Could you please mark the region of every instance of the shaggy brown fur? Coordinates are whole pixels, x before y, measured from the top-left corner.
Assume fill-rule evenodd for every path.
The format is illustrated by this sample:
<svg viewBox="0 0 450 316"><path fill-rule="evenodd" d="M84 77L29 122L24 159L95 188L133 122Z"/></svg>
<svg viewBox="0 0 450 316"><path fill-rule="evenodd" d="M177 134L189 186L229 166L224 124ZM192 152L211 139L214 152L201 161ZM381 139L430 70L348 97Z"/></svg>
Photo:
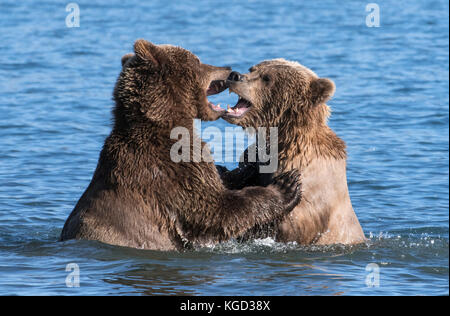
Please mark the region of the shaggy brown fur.
<svg viewBox="0 0 450 316"><path fill-rule="evenodd" d="M251 68L248 74L236 76L229 89L239 95L240 99L235 107L224 118L229 122L245 127L278 127L279 155L279 166L277 174L291 170L298 170L302 175L302 202L280 223L274 223L268 228L258 227L252 232L253 236L271 235L282 241L295 241L301 244L359 243L366 239L352 207L347 187L346 172L346 158L345 143L326 124L331 110L325 103L331 98L335 90L334 83L328 79L319 78L309 69L297 63L279 59L263 62ZM269 177L265 174L258 174L257 169L258 164L242 163L238 169L228 172L222 171L222 178L229 188L241 188L247 185L267 185Z"/></svg>
<svg viewBox="0 0 450 316"><path fill-rule="evenodd" d="M209 104L207 97L214 81L227 79L231 69L202 64L196 56L184 49L168 45L156 45L139 39L134 46L135 54L125 55L122 59L123 68L114 90L114 126L101 151L99 161L91 182L67 220L62 231L61 240L76 238L96 240L111 244L139 248L165 250L180 249L190 245L212 243L238 236L255 225L262 225L286 214L298 203L300 196L297 173L280 176L267 187L248 187L240 191L226 189L223 185L213 163L203 162L173 162L170 157L171 146L178 141L170 138L170 132L175 127L186 127L191 133L191 158L193 139L198 139L194 132L193 119L214 120L224 114Z"/></svg>

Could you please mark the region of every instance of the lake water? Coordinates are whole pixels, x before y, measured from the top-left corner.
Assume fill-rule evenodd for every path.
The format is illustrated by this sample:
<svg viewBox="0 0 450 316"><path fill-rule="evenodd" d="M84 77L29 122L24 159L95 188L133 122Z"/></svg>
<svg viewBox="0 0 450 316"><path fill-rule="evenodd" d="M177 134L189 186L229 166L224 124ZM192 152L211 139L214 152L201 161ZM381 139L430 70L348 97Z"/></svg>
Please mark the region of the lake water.
<svg viewBox="0 0 450 316"><path fill-rule="evenodd" d="M0 295L112 294L299 295L448 295L449 291L449 22L447 1L380 1L380 27L367 27L365 1L249 1L182 1L103 1L101 5L85 0L77 2L80 9L80 28L66 28L66 4L59 1L25 1L1 0L0 8ZM104 140L111 128L112 89L120 70L120 56L131 51L133 43L139 37L158 43L171 43L190 49L206 63L231 66L242 73L261 60L280 57L299 61L320 75L334 80L338 89L329 104L334 111L329 124L348 144L348 182L353 205L368 239L368 244L355 247L302 247L261 239L244 245L233 242L185 253L145 251L116 247L88 241L57 242L64 221L90 181ZM66 265L76 263L80 272L80 287L66 287ZM227 93L213 98L224 103L236 103L236 96ZM373 263L379 267L379 285L370 282ZM221 120L204 125L224 129L228 124Z"/></svg>

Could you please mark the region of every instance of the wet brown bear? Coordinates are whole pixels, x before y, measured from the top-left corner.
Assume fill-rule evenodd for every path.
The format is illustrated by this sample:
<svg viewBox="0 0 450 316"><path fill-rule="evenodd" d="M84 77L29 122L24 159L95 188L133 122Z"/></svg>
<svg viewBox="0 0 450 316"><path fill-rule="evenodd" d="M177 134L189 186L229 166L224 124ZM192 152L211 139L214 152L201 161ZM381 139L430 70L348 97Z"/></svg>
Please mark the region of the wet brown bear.
<svg viewBox="0 0 450 316"><path fill-rule="evenodd" d="M352 207L347 186L346 171L346 156L345 143L326 125L330 112L329 108L325 103L334 95L335 87L331 80L320 78L309 69L297 63L279 59L262 62L250 68L250 72L244 75L232 73L233 81L228 88L240 96L239 101L223 118L229 122L244 127L278 127L278 153L279 165L277 173L293 170L300 170L302 185L302 199L298 206L279 223L274 222L270 227L257 227L253 232L254 236L262 237L266 235L272 236L281 241L295 241L301 244L332 244L336 243L351 244L363 242L365 238L361 227ZM224 172L222 176L228 187L240 188L246 185L267 184L267 175L256 173L257 163L241 163L239 168L229 172Z"/></svg>
<svg viewBox="0 0 450 316"><path fill-rule="evenodd" d="M254 225L263 224L285 215L298 203L300 197L297 173L284 174L267 187L249 187L242 190L229 190L224 187L212 162L175 162L171 160L171 148L179 140L170 138L173 127L183 127L190 132L191 145L195 137L192 119L214 120L219 118L223 113L207 100L207 95L218 93L226 89L225 81L231 69L202 64L196 56L184 49L168 45L155 45L144 40L137 40L134 46L134 53L122 57L123 68L114 90L114 126L101 151L97 167L90 184L76 205L62 229L61 240L74 239L91 239L111 244L139 248L165 250L181 249L190 245L213 243L238 236Z"/></svg>

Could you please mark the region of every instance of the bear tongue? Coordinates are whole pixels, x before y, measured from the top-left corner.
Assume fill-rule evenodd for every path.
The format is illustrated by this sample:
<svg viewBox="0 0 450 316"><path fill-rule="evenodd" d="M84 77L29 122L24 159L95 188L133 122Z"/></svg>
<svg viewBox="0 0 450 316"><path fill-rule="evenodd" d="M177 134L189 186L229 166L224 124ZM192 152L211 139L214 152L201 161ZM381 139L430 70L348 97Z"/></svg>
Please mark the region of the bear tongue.
<svg viewBox="0 0 450 316"><path fill-rule="evenodd" d="M239 98L238 102L237 103L233 108L234 109L247 108L251 106L251 104L246 100L242 98Z"/></svg>
<svg viewBox="0 0 450 316"><path fill-rule="evenodd" d="M225 110L220 107L220 104L216 105L211 102L209 102L209 106L215 111L220 112L224 112Z"/></svg>
<svg viewBox="0 0 450 316"><path fill-rule="evenodd" d="M230 115L234 116L238 116L238 117L243 115L248 109L247 104L244 104L244 103L246 103L244 100L243 104L242 103L240 106L239 101L237 105L232 108L229 105L226 112Z"/></svg>

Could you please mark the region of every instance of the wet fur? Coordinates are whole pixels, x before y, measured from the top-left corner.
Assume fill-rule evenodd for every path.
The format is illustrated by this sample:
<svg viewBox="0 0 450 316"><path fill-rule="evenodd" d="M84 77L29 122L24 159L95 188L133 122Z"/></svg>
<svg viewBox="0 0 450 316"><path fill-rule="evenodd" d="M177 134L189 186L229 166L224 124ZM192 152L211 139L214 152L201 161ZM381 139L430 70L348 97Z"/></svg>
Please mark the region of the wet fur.
<svg viewBox="0 0 450 316"><path fill-rule="evenodd" d="M247 187L241 190L230 190L224 186L213 163L201 162L173 162L170 158L170 149L177 140L170 139L170 131L175 127L185 127L191 132L191 158L193 140L196 136L194 132L193 119L214 120L221 116L208 106L205 91L212 80L227 78L230 69L202 64L195 55L181 48L167 45L155 45L144 40L138 40L134 46L134 54L125 55L122 59L123 68L114 90L114 127L105 141L93 178L64 225L60 240L74 239L90 239L116 245L147 249L163 250L184 249L191 246L218 242L242 235L252 227L273 221L285 215L298 203L300 196L298 176L295 172L276 178L268 187Z"/></svg>
<svg viewBox="0 0 450 316"><path fill-rule="evenodd" d="M325 102L334 95L335 86L331 80L317 77L315 73L300 64L282 59L277 59L263 62L251 68L249 73L243 76L243 81L231 84L230 89L254 104L242 118L224 117L228 122L245 127L278 127L279 168L276 174L297 169L301 174L303 198L297 207L281 221L255 228L244 236L244 239L268 236L274 237L280 241L295 241L301 244L332 244L337 243L348 244L359 243L366 239L352 207L348 191L346 175L346 156L345 143L326 124L331 111ZM257 172L259 163L243 162L238 169L230 171L221 170L222 178L229 188L243 188L247 185L268 185L271 176Z"/></svg>

